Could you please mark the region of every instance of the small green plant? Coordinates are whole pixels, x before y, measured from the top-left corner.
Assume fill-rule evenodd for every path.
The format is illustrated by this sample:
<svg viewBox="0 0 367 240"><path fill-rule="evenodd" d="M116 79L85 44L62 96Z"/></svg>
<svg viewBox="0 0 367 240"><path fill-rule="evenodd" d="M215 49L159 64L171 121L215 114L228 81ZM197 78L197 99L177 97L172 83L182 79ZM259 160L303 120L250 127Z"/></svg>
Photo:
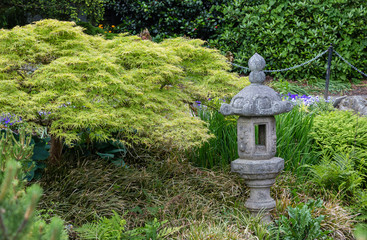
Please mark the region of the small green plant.
<svg viewBox="0 0 367 240"><path fill-rule="evenodd" d="M41 137L34 135L28 129L27 131L25 127L21 127L14 131L8 128L4 129L0 131L0 168L3 169L6 162L10 159L14 159L21 163L22 169L21 174L25 174L25 178L29 181L35 178L39 178L41 174L41 170L45 168L46 166L44 162L49 156L49 151L50 147L49 143L50 139L49 137Z"/></svg>
<svg viewBox="0 0 367 240"><path fill-rule="evenodd" d="M144 227L136 228L132 230L126 230L126 220L114 211L113 210L113 215L111 218L103 217L97 221L93 223L88 223L77 229L76 230L80 235L84 239L114 240L128 239L131 240L152 240L161 239L170 235L175 232L179 230L179 228L162 227L168 220L159 222L155 217L153 221L146 223Z"/></svg>
<svg viewBox="0 0 367 240"><path fill-rule="evenodd" d="M127 232L127 234L131 236L130 239L133 240L156 240L165 238L176 232L181 228L179 227L163 227L164 224L168 222L168 220L165 220L161 222L158 221L155 217L154 220L150 222L146 223L144 227L137 228Z"/></svg>
<svg viewBox="0 0 367 240"><path fill-rule="evenodd" d="M323 239L327 239L328 231L323 231L321 228L321 223L325 217L323 216L316 217L312 216L316 208L322 208L322 200L311 200L306 203L301 203L294 207L288 207L288 216L282 215L279 220L276 221L278 228L279 233L278 238L286 240L306 240Z"/></svg>
<svg viewBox="0 0 367 240"><path fill-rule="evenodd" d="M30 135L25 128L20 128L18 131L18 137L12 130L8 129L2 130L0 133L0 171L4 171L7 162L13 159L20 163L22 167L22 174L29 172L33 167L33 162L31 158L33 154L34 147L30 144L32 139Z"/></svg>
<svg viewBox="0 0 367 240"><path fill-rule="evenodd" d="M102 217L97 221L94 223L88 223L77 229L76 230L80 235L83 239L119 239L124 239L126 221L114 211L113 212L112 218Z"/></svg>
<svg viewBox="0 0 367 240"><path fill-rule="evenodd" d="M336 154L332 161L328 156L324 156L320 164L316 165L310 166L311 170L311 181L320 187L333 190L340 194L342 198L349 197L353 196L361 188L362 182L362 178L359 172L355 170L354 166L356 161L353 155L346 154L342 155Z"/></svg>

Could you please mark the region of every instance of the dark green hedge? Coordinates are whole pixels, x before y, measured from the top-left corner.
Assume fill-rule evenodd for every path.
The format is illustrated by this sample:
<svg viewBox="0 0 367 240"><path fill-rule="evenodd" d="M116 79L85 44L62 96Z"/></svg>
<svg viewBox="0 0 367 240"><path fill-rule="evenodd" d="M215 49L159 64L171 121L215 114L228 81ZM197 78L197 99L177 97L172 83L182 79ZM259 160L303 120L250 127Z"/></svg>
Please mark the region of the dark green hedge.
<svg viewBox="0 0 367 240"><path fill-rule="evenodd" d="M229 4L224 5L221 10L223 17L221 24L218 28L219 34L217 38L209 42L224 52L229 51L234 53L236 63L246 66L249 59L256 51L267 60L267 69L277 69L286 68L303 62L312 58L328 48L331 42L340 54L362 71L367 71L367 0L307 0L299 1L277 0L264 1L265 4L248 6L248 0L234 0ZM277 77L296 80L318 78L325 78L325 67L327 55L325 55L322 59L299 70L288 71ZM332 69L334 80L350 80L354 78L362 79L361 75L342 62L334 54Z"/></svg>
<svg viewBox="0 0 367 240"><path fill-rule="evenodd" d="M221 22L219 15L222 14L216 9L227 1L225 0L208 0L204 1L198 0L116 0L106 5L107 15L107 20L113 24L118 25L121 31L127 31L134 34L139 34L144 28L148 28L153 38L160 40L169 36L184 35L195 38L207 39L216 35L217 27Z"/></svg>

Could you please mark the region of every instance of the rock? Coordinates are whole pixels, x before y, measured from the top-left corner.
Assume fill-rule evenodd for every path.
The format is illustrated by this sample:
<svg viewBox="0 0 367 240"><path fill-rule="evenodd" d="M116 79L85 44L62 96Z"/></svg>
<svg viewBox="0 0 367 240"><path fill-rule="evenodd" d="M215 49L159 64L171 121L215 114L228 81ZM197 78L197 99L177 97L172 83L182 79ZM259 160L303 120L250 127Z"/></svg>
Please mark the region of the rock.
<svg viewBox="0 0 367 240"><path fill-rule="evenodd" d="M335 99L333 106L340 110L352 110L361 114L362 115L367 115L367 96L345 96Z"/></svg>

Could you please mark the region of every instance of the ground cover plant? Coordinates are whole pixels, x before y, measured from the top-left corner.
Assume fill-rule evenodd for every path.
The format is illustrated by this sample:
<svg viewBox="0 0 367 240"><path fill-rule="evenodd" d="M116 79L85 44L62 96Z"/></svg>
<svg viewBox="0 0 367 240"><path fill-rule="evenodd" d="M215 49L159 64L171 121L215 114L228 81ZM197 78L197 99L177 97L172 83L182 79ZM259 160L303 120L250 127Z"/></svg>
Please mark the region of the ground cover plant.
<svg viewBox="0 0 367 240"><path fill-rule="evenodd" d="M131 165L127 168L120 168L96 159L88 159L78 167L69 170L55 182L51 183L45 179L42 183L46 193L42 201L41 208L52 209L54 214L64 217L68 224L72 224L74 229L89 223L110 225L105 218L110 219L116 218L114 211L118 214L124 227L113 228L122 234L153 224L155 218L163 224L156 233L164 229L177 229L167 239L255 239L261 235L265 239L271 239L277 236L278 229L273 229L260 223L258 219L252 217L243 205L248 196L249 191L240 177L227 171L219 170L215 171L194 167L187 163L171 159L163 162L147 158L146 164L138 166ZM352 239L352 232L353 216L336 202L331 199L325 199L324 207L320 208L315 208L312 214L313 219L322 215L326 217L321 223L322 231L333 230L334 239ZM288 218L287 206L295 207L301 203L309 200L310 196L300 194L293 198L291 191L297 188L295 176L288 174L284 174L278 178L276 185L272 191L278 197L277 210L274 214L275 220L282 216ZM139 236L147 236L145 230L138 230ZM304 187L300 185L297 191L302 192ZM85 231L87 225L80 231Z"/></svg>

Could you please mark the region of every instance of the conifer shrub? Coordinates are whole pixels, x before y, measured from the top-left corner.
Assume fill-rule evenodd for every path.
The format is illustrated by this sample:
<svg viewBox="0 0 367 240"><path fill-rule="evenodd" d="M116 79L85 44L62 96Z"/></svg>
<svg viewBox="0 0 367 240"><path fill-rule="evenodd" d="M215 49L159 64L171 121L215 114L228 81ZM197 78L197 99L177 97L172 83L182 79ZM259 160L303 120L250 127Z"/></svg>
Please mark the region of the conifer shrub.
<svg viewBox="0 0 367 240"><path fill-rule="evenodd" d="M33 126L46 126L51 136L51 159L57 163L62 150L62 141L71 146L80 140L80 131L88 130L90 140L107 141L112 139L112 133L121 132L119 140L127 144L134 142L168 152L187 149L199 145L210 137L203 121L191 116L188 105L195 100L205 99L212 96L223 96L229 93L236 93L247 84L236 75L227 71L231 68L218 51L202 47L204 41L179 38L166 40L159 44L149 41L144 41L135 36L120 35L110 41L101 37L85 35L73 22L64 22L53 20L43 20L33 24L0 31L0 107L3 112L16 114Z"/></svg>
<svg viewBox="0 0 367 240"><path fill-rule="evenodd" d="M18 178L18 172L20 168L20 163L13 160L7 161L5 169L0 174L0 240L11 240L15 239L24 240L48 239L59 240L63 240L68 239L67 235L63 228L63 221L57 217L52 217L50 224L46 224L45 221L36 218L35 213L36 208L43 191L41 187L35 184L23 190L23 185L21 179Z"/></svg>
<svg viewBox="0 0 367 240"><path fill-rule="evenodd" d="M284 0L259 1L254 5L249 5L247 0L230 1L221 8L223 15L221 25L217 27L218 36L209 42L225 52L230 50L234 55L237 63L246 66L249 58L256 52L263 56L267 63L267 69L283 69L302 63L314 57L328 48L332 44L339 53L358 68L366 71L367 55L366 27L367 17L367 2L363 0L329 0L325 1L315 0L292 1ZM275 74L279 77L296 80L309 79L325 79L325 66L327 57L323 57L309 65L296 70ZM332 66L333 78L346 82L352 78L361 78L362 76L347 65L334 55Z"/></svg>

